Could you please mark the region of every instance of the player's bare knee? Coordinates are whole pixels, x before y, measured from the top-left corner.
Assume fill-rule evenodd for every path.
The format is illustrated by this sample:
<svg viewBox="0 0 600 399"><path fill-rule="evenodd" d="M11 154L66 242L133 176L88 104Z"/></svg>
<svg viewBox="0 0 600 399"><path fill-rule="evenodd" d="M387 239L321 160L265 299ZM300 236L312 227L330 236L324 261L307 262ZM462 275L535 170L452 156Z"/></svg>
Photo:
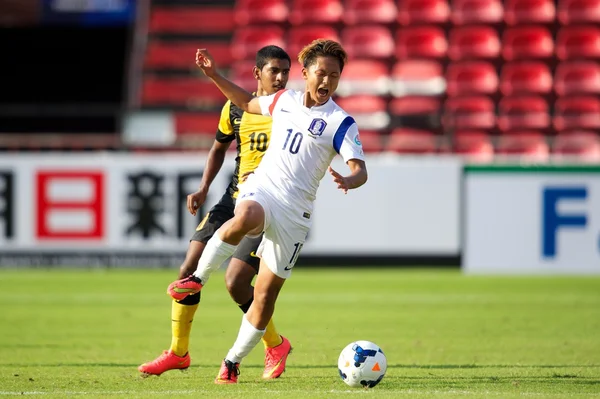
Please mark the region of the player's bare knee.
<svg viewBox="0 0 600 399"><path fill-rule="evenodd" d="M236 209L235 216L235 221L239 226L240 229L245 231L246 234L256 231L260 234L264 220L265 214L263 208L257 202L246 201Z"/></svg>
<svg viewBox="0 0 600 399"><path fill-rule="evenodd" d="M229 293L232 298L236 303L241 304L246 303L250 299L251 293L249 289L250 284L237 273L230 273L229 269L225 276L225 281L226 287Z"/></svg>

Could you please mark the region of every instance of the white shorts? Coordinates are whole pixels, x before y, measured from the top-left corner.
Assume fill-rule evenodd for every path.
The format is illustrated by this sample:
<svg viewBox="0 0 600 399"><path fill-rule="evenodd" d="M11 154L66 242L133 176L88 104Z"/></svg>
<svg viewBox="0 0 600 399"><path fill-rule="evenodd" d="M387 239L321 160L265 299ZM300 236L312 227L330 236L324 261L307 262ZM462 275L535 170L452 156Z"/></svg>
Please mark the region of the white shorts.
<svg viewBox="0 0 600 399"><path fill-rule="evenodd" d="M245 201L254 201L260 203L265 212L264 236L255 254L260 257L272 272L279 277L286 279L290 277L291 271L295 264L301 251L311 226L310 214L307 219L303 211L283 204L277 200L265 190L245 182L240 188L239 194L236 202L236 206Z"/></svg>

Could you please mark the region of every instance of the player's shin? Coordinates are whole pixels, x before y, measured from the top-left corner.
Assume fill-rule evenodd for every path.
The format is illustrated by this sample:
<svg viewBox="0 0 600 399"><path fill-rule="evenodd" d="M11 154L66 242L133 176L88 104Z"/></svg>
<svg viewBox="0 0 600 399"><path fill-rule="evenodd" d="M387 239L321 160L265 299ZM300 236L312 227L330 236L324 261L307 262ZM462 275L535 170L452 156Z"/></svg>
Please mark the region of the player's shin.
<svg viewBox="0 0 600 399"><path fill-rule="evenodd" d="M173 300L171 313L172 325L172 332L171 351L176 355L181 357L187 355L189 348L189 342L193 319L195 313L198 307L200 300L200 293L196 293L198 294L190 295L181 301L177 301Z"/></svg>
<svg viewBox="0 0 600 399"><path fill-rule="evenodd" d="M265 332L262 338L262 341L266 349L267 348L271 348L275 347L279 345L284 341L281 335L280 335L275 327L273 320L271 319L266 327ZM239 305L239 308L246 314L251 305L254 299L252 296L249 301L242 305Z"/></svg>
<svg viewBox="0 0 600 399"><path fill-rule="evenodd" d="M235 251L237 245L232 245L222 241L219 236L218 231L207 243L205 248L199 261L197 270L194 272L194 276L200 279L203 285L205 285L210 275L220 267Z"/></svg>
<svg viewBox="0 0 600 399"><path fill-rule="evenodd" d="M265 331L255 328L247 319L244 314L237 339L232 347L229 351L225 359L234 363L238 363L251 352L251 351L258 343L261 339Z"/></svg>

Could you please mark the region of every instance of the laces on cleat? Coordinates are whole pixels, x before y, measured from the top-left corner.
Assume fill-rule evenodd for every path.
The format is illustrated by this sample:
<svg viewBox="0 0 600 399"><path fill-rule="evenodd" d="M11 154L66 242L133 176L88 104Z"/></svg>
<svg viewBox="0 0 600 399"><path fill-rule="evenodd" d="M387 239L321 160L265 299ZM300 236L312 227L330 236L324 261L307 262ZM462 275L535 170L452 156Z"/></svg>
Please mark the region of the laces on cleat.
<svg viewBox="0 0 600 399"><path fill-rule="evenodd" d="M231 379L232 374L236 376L240 376L239 363L234 363L228 360L225 360L225 364L227 368L228 372L227 375L227 379Z"/></svg>

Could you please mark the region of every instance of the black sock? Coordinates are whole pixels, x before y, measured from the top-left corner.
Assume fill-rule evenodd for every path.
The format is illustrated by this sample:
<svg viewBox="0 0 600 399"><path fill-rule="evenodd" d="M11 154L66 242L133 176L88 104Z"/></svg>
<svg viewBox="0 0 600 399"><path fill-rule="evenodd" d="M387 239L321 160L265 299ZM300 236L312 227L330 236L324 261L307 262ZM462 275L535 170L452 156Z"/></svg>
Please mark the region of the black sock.
<svg viewBox="0 0 600 399"><path fill-rule="evenodd" d="M241 305L239 305L239 308L244 312L242 313L247 313L247 312L250 307L252 303L254 298L253 299L253 295L245 304Z"/></svg>
<svg viewBox="0 0 600 399"><path fill-rule="evenodd" d="M177 302L184 305L194 305L199 304L201 295L201 291L196 294L188 295L188 296Z"/></svg>

